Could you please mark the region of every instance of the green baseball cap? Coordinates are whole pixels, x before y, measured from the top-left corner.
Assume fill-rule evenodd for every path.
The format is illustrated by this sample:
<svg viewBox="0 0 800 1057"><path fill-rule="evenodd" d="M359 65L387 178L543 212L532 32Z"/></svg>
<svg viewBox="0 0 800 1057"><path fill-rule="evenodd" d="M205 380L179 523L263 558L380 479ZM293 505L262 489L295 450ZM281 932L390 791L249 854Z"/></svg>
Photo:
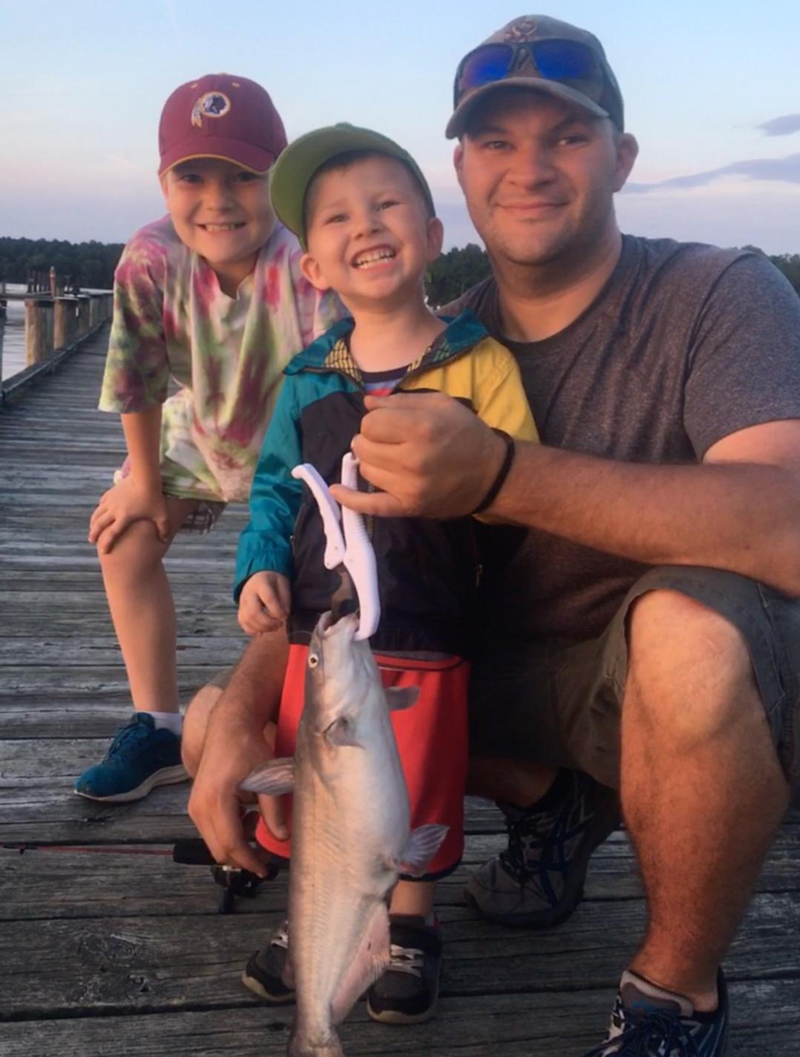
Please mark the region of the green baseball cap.
<svg viewBox="0 0 800 1057"><path fill-rule="evenodd" d="M379 153L396 159L407 167L418 182L431 213L435 216L435 209L430 189L419 167L410 154L388 137L371 130L354 126L348 123L340 123L312 131L298 138L283 151L271 171L270 191L273 208L279 220L297 236L303 248L307 249L304 216L306 195L314 176L321 167L335 157L352 152Z"/></svg>

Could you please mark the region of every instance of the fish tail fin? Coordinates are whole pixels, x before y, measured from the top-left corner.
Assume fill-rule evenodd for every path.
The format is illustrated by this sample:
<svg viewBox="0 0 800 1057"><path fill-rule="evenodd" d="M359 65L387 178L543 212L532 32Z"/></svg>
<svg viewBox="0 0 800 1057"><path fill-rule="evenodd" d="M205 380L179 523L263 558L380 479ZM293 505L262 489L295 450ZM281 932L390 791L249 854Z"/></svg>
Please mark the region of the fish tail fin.
<svg viewBox="0 0 800 1057"><path fill-rule="evenodd" d="M316 1038L312 1035L294 1030L290 1037L288 1052L288 1057L345 1057L338 1034L334 1028L330 1027L324 1038Z"/></svg>

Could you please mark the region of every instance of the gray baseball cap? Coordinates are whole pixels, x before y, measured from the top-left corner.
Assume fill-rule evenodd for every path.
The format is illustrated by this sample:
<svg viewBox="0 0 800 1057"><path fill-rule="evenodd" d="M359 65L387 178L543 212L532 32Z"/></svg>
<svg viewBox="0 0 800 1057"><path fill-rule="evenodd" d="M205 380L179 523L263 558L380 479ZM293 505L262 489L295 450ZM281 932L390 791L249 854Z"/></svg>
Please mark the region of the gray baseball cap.
<svg viewBox="0 0 800 1057"><path fill-rule="evenodd" d="M454 85L454 111L445 130L448 139L462 135L471 112L479 101L498 88L517 87L541 91L577 104L593 114L609 118L621 132L624 127L623 101L618 84L599 41L593 34L565 22L543 15L529 15L514 19L463 58L457 70Z"/></svg>

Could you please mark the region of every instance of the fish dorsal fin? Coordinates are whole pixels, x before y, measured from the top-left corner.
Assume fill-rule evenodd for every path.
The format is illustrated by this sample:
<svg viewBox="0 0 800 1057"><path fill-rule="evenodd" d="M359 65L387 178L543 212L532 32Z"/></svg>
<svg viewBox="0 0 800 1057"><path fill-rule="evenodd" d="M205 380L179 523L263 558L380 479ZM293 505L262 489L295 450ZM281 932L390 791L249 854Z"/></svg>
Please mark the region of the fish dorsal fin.
<svg viewBox="0 0 800 1057"><path fill-rule="evenodd" d="M388 707L390 712L401 711L410 708L417 702L420 692L420 687L408 686L410 687L391 687L384 690Z"/></svg>
<svg viewBox="0 0 800 1057"><path fill-rule="evenodd" d="M413 876L419 876L425 873L426 868L435 855L447 835L449 827L445 825L435 824L426 824L414 830L410 835L408 843L400 860L396 865L399 872Z"/></svg>
<svg viewBox="0 0 800 1057"><path fill-rule="evenodd" d="M256 793L276 796L292 792L295 780L294 771L294 757L287 757L272 760L249 774L240 785L240 789Z"/></svg>
<svg viewBox="0 0 800 1057"><path fill-rule="evenodd" d="M340 1023L358 999L383 973L388 966L390 959L390 939L388 910L386 904L381 901L375 904L369 916L357 949L340 982L331 1002L331 1018L334 1024Z"/></svg>

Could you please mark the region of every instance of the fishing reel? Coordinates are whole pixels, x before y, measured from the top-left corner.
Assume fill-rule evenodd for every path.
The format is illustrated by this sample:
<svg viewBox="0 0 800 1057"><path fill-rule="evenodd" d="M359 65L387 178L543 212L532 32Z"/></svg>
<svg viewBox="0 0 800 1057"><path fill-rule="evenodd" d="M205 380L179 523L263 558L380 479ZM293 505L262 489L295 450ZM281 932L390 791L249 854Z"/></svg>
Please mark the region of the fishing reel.
<svg viewBox="0 0 800 1057"><path fill-rule="evenodd" d="M267 864L267 876L263 878L245 869L217 864L205 843L201 838L189 838L176 841L173 847L173 861L181 864L210 866L213 881L223 888L217 909L220 914L234 913L236 897L254 897L262 882L273 879L278 872L278 867L271 863Z"/></svg>

